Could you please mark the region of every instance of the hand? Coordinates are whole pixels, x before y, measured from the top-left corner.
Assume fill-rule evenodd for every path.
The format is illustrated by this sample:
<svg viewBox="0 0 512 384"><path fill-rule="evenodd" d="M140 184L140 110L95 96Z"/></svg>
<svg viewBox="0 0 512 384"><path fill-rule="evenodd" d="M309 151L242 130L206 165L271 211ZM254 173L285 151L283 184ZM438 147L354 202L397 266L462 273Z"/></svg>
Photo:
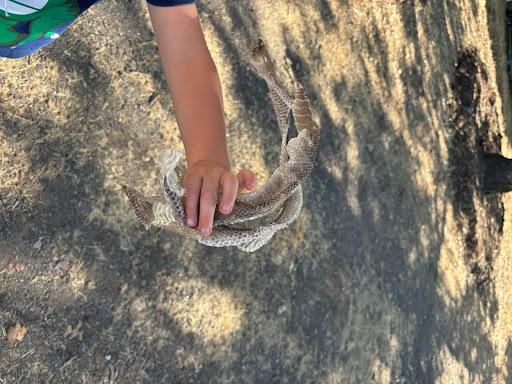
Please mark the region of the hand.
<svg viewBox="0 0 512 384"><path fill-rule="evenodd" d="M229 171L227 167L218 162L205 160L197 162L190 166L184 178L184 184L186 192L185 199L185 209L187 226L196 227L204 235L208 235L211 233L214 216L219 194L222 195L219 206L219 211L224 214L230 213L233 207L234 202L239 191L246 190L250 191L254 189L256 185L256 180L255 176L251 171L246 169L242 170L236 175Z"/></svg>

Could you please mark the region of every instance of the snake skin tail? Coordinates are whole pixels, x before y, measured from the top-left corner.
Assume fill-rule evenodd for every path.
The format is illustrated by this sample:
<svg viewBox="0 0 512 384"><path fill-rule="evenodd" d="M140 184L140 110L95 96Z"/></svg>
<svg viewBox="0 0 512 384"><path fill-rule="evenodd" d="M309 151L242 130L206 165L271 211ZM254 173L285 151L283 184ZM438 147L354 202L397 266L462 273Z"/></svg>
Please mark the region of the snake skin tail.
<svg viewBox="0 0 512 384"><path fill-rule="evenodd" d="M128 198L135 212L137 219L144 225L146 229L149 229L151 225L155 218L153 211L153 203L146 198L143 194L125 185L122 186L124 192Z"/></svg>

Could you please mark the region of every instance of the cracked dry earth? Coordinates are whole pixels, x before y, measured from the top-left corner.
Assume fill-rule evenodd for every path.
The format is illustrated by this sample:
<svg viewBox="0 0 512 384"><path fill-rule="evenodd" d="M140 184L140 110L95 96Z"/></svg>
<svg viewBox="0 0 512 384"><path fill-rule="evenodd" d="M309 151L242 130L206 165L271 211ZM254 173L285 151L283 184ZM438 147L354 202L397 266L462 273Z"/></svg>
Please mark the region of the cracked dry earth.
<svg viewBox="0 0 512 384"><path fill-rule="evenodd" d="M156 194L158 175L154 160L163 149L181 144L143 1L106 0L92 8L54 45L28 59L0 61L0 383L506 383L512 382L511 204L512 196L481 194L479 172L483 151L500 152L512 158L509 95L504 67L504 2L476 0L429 0L198 1L201 20L222 80L232 164L254 169L260 180L266 180L279 161L279 136L264 82L253 73L245 57L248 44L260 36L266 42L280 79L298 79L303 84L322 132L317 165L304 188L304 207L296 222L250 256L235 249L212 249L163 231L146 232L133 216L118 182L139 186L144 194Z"/></svg>

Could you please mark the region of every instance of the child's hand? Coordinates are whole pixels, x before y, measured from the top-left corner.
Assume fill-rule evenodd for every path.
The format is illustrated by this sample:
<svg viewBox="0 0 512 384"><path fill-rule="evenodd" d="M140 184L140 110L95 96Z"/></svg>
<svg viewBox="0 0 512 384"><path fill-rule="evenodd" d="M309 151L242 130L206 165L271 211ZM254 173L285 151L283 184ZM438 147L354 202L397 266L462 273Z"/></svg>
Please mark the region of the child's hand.
<svg viewBox="0 0 512 384"><path fill-rule="evenodd" d="M214 161L198 161L189 168L184 179L184 185L186 190L185 201L185 205L186 221L188 226L197 228L202 234L207 235L211 234L218 194L222 195L219 205L219 211L224 214L230 213L238 192L244 189L253 190L256 185L256 179L254 174L249 170L245 169L241 171L236 175L231 172L223 165Z"/></svg>

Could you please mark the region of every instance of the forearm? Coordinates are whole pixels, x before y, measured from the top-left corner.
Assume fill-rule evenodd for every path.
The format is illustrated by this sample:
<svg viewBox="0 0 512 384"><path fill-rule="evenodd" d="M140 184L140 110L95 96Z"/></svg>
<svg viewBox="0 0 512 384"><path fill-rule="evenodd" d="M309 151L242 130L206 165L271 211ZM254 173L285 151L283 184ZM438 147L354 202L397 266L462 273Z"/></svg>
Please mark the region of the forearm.
<svg viewBox="0 0 512 384"><path fill-rule="evenodd" d="M150 6L149 10L154 25L162 63L167 81L171 94L178 124L184 144L189 165L205 160L217 162L229 169L229 163L227 154L221 85L218 74L204 39L195 7L165 8L154 7Z"/></svg>
<svg viewBox="0 0 512 384"><path fill-rule="evenodd" d="M173 65L171 70L166 70L166 76L173 101L177 121L185 148L189 165L206 160L213 160L218 162L229 169L229 163L227 151L221 86L219 78L212 60L208 53L208 57L193 57Z"/></svg>

